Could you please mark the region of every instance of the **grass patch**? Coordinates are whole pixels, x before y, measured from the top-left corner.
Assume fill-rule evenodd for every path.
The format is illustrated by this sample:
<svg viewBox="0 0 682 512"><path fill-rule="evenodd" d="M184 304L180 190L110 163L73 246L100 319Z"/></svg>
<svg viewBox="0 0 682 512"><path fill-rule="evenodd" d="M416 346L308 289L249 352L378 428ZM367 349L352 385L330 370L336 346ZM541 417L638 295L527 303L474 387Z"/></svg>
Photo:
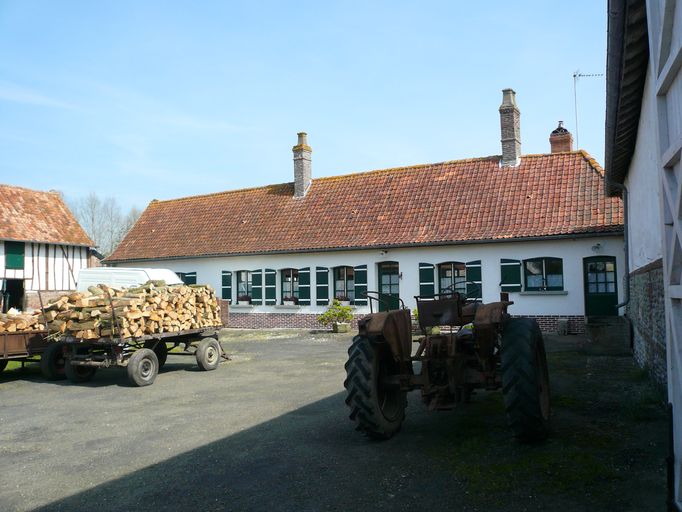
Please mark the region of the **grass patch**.
<svg viewBox="0 0 682 512"><path fill-rule="evenodd" d="M548 498L578 503L588 495L596 510L622 499L624 482L628 474L628 463L623 458L622 453L632 454L632 446L637 440L636 425L640 422L662 421L661 396L639 370L618 371L620 367L603 369L575 351L548 354L552 387L561 391L552 394L552 424L554 428L547 441L537 445L521 445L514 440L507 426L501 392L484 397L481 402L463 410L453 426L448 442L439 455L460 481L465 482L467 491L477 503L503 507L515 499L520 500L532 495L543 495Z"/></svg>
<svg viewBox="0 0 682 512"><path fill-rule="evenodd" d="M630 395L630 400L624 403L623 408L623 413L636 422L649 422L665 418L664 399L663 393L651 386L647 386L646 388Z"/></svg>
<svg viewBox="0 0 682 512"><path fill-rule="evenodd" d="M598 489L609 482L617 482L622 478L607 454L613 445L607 432L591 431L556 433L546 443L538 445L523 445L515 442L506 430L506 425L481 425L480 416L477 420L473 418L462 418L453 429L458 435L458 440L449 447L446 457L447 463L461 480L466 482L468 491L477 499L502 504L509 498L509 494L520 494L532 492L542 492L550 495L571 494L578 496L585 492Z"/></svg>
<svg viewBox="0 0 682 512"><path fill-rule="evenodd" d="M19 361L9 361L4 371L9 371L14 370L21 369L22 365L23 364ZM25 365L27 366L30 364L28 363Z"/></svg>
<svg viewBox="0 0 682 512"><path fill-rule="evenodd" d="M636 383L649 382L650 378L648 370L643 368L633 368L629 373L629 377L631 381Z"/></svg>
<svg viewBox="0 0 682 512"><path fill-rule="evenodd" d="M572 396L555 394L551 398L551 404L553 408L564 408L572 410L585 410L585 402L576 398Z"/></svg>

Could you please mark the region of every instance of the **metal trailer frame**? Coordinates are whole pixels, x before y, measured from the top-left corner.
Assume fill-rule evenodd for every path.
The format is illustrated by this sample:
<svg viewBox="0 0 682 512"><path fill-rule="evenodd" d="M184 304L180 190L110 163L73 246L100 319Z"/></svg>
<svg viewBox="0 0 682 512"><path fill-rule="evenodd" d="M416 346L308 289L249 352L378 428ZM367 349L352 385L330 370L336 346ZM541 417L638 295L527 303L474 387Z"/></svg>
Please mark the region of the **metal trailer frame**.
<svg viewBox="0 0 682 512"><path fill-rule="evenodd" d="M169 350L184 345L182 352L173 352L173 355L195 356L197 363L202 370L215 370L222 360L229 360L217 340L218 329L211 327L173 332L158 333L131 338L111 337L103 337L93 340L84 340L69 336L62 339L67 377L73 382L85 382L90 380L98 368L127 367L129 379L134 385L143 386L152 384L159 370L163 365ZM141 353L145 351L142 355L135 357L135 353Z"/></svg>
<svg viewBox="0 0 682 512"><path fill-rule="evenodd" d="M46 340L47 334L47 330L33 330L27 331L9 333L7 332L0 333L0 365L3 369L7 361L14 360L22 361L22 365L25 361L34 361L33 357L42 354L50 343Z"/></svg>

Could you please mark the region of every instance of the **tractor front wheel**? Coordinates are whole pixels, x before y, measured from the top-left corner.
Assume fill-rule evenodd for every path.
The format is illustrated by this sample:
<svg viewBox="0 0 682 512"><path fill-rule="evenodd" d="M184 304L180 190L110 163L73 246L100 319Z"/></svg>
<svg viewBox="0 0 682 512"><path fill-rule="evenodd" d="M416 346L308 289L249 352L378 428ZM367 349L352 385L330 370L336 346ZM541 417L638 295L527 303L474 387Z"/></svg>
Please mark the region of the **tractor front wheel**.
<svg viewBox="0 0 682 512"><path fill-rule="evenodd" d="M373 343L366 337L356 336L348 351L349 357L345 367L347 375L344 385L347 391L346 403L351 409L350 417L356 424L356 429L375 439L388 439L398 432L405 417L406 399L406 392L401 390L396 381L388 382L388 378L398 374L398 365L394 360L386 343Z"/></svg>
<svg viewBox="0 0 682 512"><path fill-rule="evenodd" d="M516 438L520 441L528 443L542 441L547 437L549 429L550 404L548 371L545 350L540 328L535 320L527 318L516 318L508 320L503 333L501 351L501 366L504 401L508 420Z"/></svg>

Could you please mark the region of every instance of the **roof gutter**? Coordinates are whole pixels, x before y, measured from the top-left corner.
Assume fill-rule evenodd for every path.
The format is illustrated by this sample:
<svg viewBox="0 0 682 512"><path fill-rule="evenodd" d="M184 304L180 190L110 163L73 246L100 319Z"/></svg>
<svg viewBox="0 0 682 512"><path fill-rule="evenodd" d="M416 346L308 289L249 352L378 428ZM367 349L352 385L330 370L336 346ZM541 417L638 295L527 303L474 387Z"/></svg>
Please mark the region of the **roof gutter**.
<svg viewBox="0 0 682 512"><path fill-rule="evenodd" d="M615 191L611 188L615 182L613 177L615 141L618 122L618 110L620 95L622 60L624 41L625 9L624 0L609 0L607 6L607 18L608 22L607 33L606 96L605 143L605 176L606 192L607 196L613 196Z"/></svg>
<svg viewBox="0 0 682 512"><path fill-rule="evenodd" d="M606 85L605 156L606 192L608 196L618 195L621 190L615 183L624 183L633 154L637 135L649 56L646 8L644 0L608 0L608 11Z"/></svg>
<svg viewBox="0 0 682 512"><path fill-rule="evenodd" d="M553 240L575 240L585 238L623 236L623 231L619 229L614 231L591 232L541 236L501 238L493 239L484 239L444 242L407 243L403 244L380 244L369 246L337 247L325 248L314 248L294 250L280 250L253 252L225 253L171 256L150 258L113 259L107 258L103 260L104 264L130 263L161 260L166 261L172 260L227 257L254 256L262 256L284 254L301 254L350 251L432 247L500 243L531 242Z"/></svg>
<svg viewBox="0 0 682 512"><path fill-rule="evenodd" d="M54 242L42 240L19 239L9 238L0 238L0 241L6 241L28 243L33 243L51 245L63 245L81 247L89 248L93 248L98 247L95 245L90 245L86 244L69 242L65 241L59 242Z"/></svg>

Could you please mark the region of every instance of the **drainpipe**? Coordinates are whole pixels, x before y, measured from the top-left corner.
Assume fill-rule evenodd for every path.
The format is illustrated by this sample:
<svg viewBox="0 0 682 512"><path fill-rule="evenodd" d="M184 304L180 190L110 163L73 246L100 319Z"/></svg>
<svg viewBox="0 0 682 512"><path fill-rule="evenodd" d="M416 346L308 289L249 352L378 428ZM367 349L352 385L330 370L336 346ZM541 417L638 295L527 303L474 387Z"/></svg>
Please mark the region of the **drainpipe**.
<svg viewBox="0 0 682 512"><path fill-rule="evenodd" d="M625 262L624 269L625 275L624 300L615 306L618 310L619 309L625 306L630 302L629 259L629 255L628 251L629 247L628 211L628 188L624 185L607 179L608 186L620 190L623 201L624 219L624 242Z"/></svg>

